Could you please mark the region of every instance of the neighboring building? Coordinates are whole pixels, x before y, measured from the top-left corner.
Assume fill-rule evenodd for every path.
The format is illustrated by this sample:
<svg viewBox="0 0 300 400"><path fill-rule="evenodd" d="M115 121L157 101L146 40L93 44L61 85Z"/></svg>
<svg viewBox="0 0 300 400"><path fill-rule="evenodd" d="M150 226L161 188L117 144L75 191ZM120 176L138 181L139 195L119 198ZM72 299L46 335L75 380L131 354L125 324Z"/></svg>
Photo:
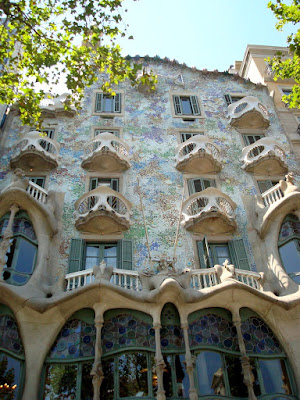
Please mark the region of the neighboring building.
<svg viewBox="0 0 300 400"><path fill-rule="evenodd" d="M0 296L0 398L31 399L102 399L139 398L242 399L298 399L300 384L300 298L299 227L300 192L294 181L299 177L299 165L292 151L267 88L226 73L199 71L171 61L147 58L138 60L159 76L156 91L148 94L147 87L132 88L128 81L117 86L115 97L110 97L95 86L86 90L83 107L79 114L64 109L65 96L44 102L45 127L43 135L21 124L17 115L4 131L1 164L0 221L1 227L0 264L3 269Z"/></svg>
<svg viewBox="0 0 300 400"><path fill-rule="evenodd" d="M283 128L299 160L300 160L300 109L289 109L286 103L282 102L282 96L290 94L294 83L293 79L278 80L274 81L274 73L271 66L265 59L275 57L277 52L281 52L283 58L289 58L289 51L287 47L266 46L258 45L248 45L242 62L237 61L234 68L230 69L230 73L237 73L243 78L247 79L256 84L261 84L266 86L270 94L274 99L274 103L279 118Z"/></svg>

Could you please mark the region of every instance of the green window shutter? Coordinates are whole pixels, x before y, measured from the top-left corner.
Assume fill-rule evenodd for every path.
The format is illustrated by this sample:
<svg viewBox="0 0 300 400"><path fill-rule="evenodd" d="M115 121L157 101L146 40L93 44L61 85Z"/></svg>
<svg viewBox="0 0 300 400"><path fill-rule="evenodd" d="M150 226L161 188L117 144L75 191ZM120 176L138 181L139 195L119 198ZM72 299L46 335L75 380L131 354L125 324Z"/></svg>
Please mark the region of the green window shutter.
<svg viewBox="0 0 300 400"><path fill-rule="evenodd" d="M132 241L123 239L118 241L117 246L118 267L120 269L132 270L132 266L133 262L132 263L133 255L133 248Z"/></svg>
<svg viewBox="0 0 300 400"><path fill-rule="evenodd" d="M111 179L111 189L112 189L118 192L119 190L119 179Z"/></svg>
<svg viewBox="0 0 300 400"><path fill-rule="evenodd" d="M195 193L196 193L194 182L194 180L192 179L190 179L187 181L188 185L188 189L189 193L190 196Z"/></svg>
<svg viewBox="0 0 300 400"><path fill-rule="evenodd" d="M201 269L210 268L209 257L209 253L208 244L205 236L204 239L202 241L198 241L197 243L199 260L200 262L200 267Z"/></svg>
<svg viewBox="0 0 300 400"><path fill-rule="evenodd" d="M235 268L246 270L250 270L250 268L244 243L243 239L236 239L229 242L228 243L229 250L232 261L233 265L234 264Z"/></svg>
<svg viewBox="0 0 300 400"><path fill-rule="evenodd" d="M119 113L121 112L121 95L122 94L118 93L114 96L114 112Z"/></svg>
<svg viewBox="0 0 300 400"><path fill-rule="evenodd" d="M268 190L272 187L273 187L273 185L272 181L268 180L263 180L265 181L257 181L259 188L261 194Z"/></svg>
<svg viewBox="0 0 300 400"><path fill-rule="evenodd" d="M199 115L201 114L199 105L197 96L190 96L190 99L193 112L193 115Z"/></svg>
<svg viewBox="0 0 300 400"><path fill-rule="evenodd" d="M96 93L95 110L95 112L102 112L103 96L103 94L101 93Z"/></svg>
<svg viewBox="0 0 300 400"><path fill-rule="evenodd" d="M227 106L230 106L228 105L232 104L232 100L231 95L227 94L224 95Z"/></svg>
<svg viewBox="0 0 300 400"><path fill-rule="evenodd" d="M180 115L182 114L182 110L180 97L178 96L173 96L173 100L174 104L175 114Z"/></svg>
<svg viewBox="0 0 300 400"><path fill-rule="evenodd" d="M82 269L82 261L83 253L84 241L81 239L71 239L70 249L69 258L69 271L67 272L71 273L79 271Z"/></svg>
<svg viewBox="0 0 300 400"><path fill-rule="evenodd" d="M92 190L97 188L98 184L98 178L91 178L90 181L90 186L89 190Z"/></svg>

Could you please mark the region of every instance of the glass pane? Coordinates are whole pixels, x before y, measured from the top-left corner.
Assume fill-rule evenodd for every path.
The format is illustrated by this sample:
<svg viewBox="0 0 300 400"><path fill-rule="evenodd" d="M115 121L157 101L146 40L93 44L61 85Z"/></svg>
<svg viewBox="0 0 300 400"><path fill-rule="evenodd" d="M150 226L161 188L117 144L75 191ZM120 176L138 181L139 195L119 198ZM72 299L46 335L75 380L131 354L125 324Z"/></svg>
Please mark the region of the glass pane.
<svg viewBox="0 0 300 400"><path fill-rule="evenodd" d="M6 400L12 400L16 399L18 394L19 388L19 383L21 368L21 362L9 356L4 353L0 353L0 385L4 385L4 384L8 385L1 388L1 399Z"/></svg>
<svg viewBox="0 0 300 400"><path fill-rule="evenodd" d="M181 97L182 110L183 114L184 114L188 115L193 114L191 105L190 98L188 97Z"/></svg>
<svg viewBox="0 0 300 400"><path fill-rule="evenodd" d="M37 250L36 246L29 242L21 238L19 240L19 244L17 256L18 257L15 264L14 269L17 271L25 273L32 274L35 258L36 250Z"/></svg>
<svg viewBox="0 0 300 400"><path fill-rule="evenodd" d="M100 400L112 400L114 397L114 360L112 359L102 360L102 367L104 375L104 377L103 381L101 385L100 396Z"/></svg>
<svg viewBox="0 0 300 400"><path fill-rule="evenodd" d="M189 379L186 370L184 362L185 360L185 356L183 355L175 355L175 361L176 379L177 395L181 397L184 397L188 398L189 396Z"/></svg>
<svg viewBox="0 0 300 400"><path fill-rule="evenodd" d="M300 253L297 247L297 240L293 240L288 242L279 248L279 252L283 263L284 268L286 269L287 273L291 273L300 272Z"/></svg>
<svg viewBox="0 0 300 400"><path fill-rule="evenodd" d="M201 192L203 190L202 183L200 179L197 179L193 181L195 190L195 192Z"/></svg>
<svg viewBox="0 0 300 400"><path fill-rule="evenodd" d="M104 252L104 257L116 257L116 249L117 249L116 245L105 245Z"/></svg>
<svg viewBox="0 0 300 400"><path fill-rule="evenodd" d="M86 248L86 253L87 257L97 257L98 259L99 255L99 247L97 246L91 246L87 245Z"/></svg>
<svg viewBox="0 0 300 400"><path fill-rule="evenodd" d="M144 397L148 395L148 387L147 372L148 370L146 354L142 353L138 353L134 354L126 353L119 357L119 385L120 397Z"/></svg>
<svg viewBox="0 0 300 400"><path fill-rule="evenodd" d="M107 96L108 95L103 95L103 111L106 112L113 112L113 97Z"/></svg>
<svg viewBox="0 0 300 400"><path fill-rule="evenodd" d="M112 266L114 269L117 268L117 259L115 258L104 258L104 262L105 261L107 266Z"/></svg>
<svg viewBox="0 0 300 400"><path fill-rule="evenodd" d="M24 284L28 281L29 277L28 275L21 275L15 272L11 272L10 277L10 281L11 283L15 283L20 285Z"/></svg>
<svg viewBox="0 0 300 400"><path fill-rule="evenodd" d="M224 380L224 372L222 364L222 360L221 355L215 352L204 351L197 355L196 366L197 375L199 390L201 395L209 395L211 394L226 395Z"/></svg>
<svg viewBox="0 0 300 400"><path fill-rule="evenodd" d="M77 365L71 364L55 364L47 366L46 372L46 376L44 392L44 400L75 399L76 397L76 391L77 369Z"/></svg>
<svg viewBox="0 0 300 400"><path fill-rule="evenodd" d="M264 386L266 393L278 393L291 394L291 390L289 381L284 360L274 359L272 360L260 360L259 363L263 379Z"/></svg>
<svg viewBox="0 0 300 400"><path fill-rule="evenodd" d="M241 364L239 358L236 357L226 356L225 359L228 377L230 388L231 395L234 397L242 397L247 398L248 396L247 387L244 385Z"/></svg>
<svg viewBox="0 0 300 400"><path fill-rule="evenodd" d="M163 384L165 392L166 397L171 397L173 396L172 379L172 357L170 356L164 356L164 362L166 366L163 373Z"/></svg>
<svg viewBox="0 0 300 400"><path fill-rule="evenodd" d="M92 363L82 364L82 371L81 390L81 400L93 400L93 394L92 375L91 376L90 373L92 369Z"/></svg>

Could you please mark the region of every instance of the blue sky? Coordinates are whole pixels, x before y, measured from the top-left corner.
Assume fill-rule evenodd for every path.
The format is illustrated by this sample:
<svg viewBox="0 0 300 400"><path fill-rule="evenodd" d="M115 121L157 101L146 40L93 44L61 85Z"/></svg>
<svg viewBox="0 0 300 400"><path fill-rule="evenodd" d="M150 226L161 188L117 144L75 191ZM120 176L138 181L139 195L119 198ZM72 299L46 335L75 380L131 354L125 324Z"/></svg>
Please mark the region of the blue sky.
<svg viewBox="0 0 300 400"><path fill-rule="evenodd" d="M125 0L124 7L129 11L123 14L124 22L129 24L128 32L134 36L134 40L119 40L124 55L145 55L165 57L183 62L190 66L195 66L200 69L206 68L210 70L217 69L221 71L227 70L230 65L236 60L242 60L247 44L252 44L282 46L286 46L286 37L295 28L291 26L280 33L275 29L276 19L271 11L267 7L268 0L141 0L137 1Z"/></svg>

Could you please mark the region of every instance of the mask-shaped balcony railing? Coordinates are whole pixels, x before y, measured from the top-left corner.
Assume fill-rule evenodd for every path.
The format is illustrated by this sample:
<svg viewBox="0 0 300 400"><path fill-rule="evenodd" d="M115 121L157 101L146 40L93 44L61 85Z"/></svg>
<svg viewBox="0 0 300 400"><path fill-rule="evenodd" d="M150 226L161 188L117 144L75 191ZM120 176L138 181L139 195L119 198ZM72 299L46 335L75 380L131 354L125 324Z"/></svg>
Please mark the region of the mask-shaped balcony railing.
<svg viewBox="0 0 300 400"><path fill-rule="evenodd" d="M213 235L231 232L236 229L236 224L234 215L234 211L237 205L228 196L217 189L211 187L190 196L183 204L182 213L183 219L181 223L187 230L196 233L203 233Z"/></svg>
<svg viewBox="0 0 300 400"><path fill-rule="evenodd" d="M101 186L85 194L75 202L75 224L77 229L95 233L114 233L121 232L128 229L130 225L130 217L132 204L121 194L108 187Z"/></svg>
<svg viewBox="0 0 300 400"><path fill-rule="evenodd" d="M199 135L195 135L186 141L177 146L176 164L176 168L180 171L184 172L201 173L212 173L219 172L221 169L220 150L218 146L213 143L213 141L206 136Z"/></svg>
<svg viewBox="0 0 300 400"><path fill-rule="evenodd" d="M243 149L241 161L244 163L242 167L245 171L265 175L272 175L281 174L287 172L287 165L285 162L285 155L284 151L274 139L265 137L248 146Z"/></svg>
<svg viewBox="0 0 300 400"><path fill-rule="evenodd" d="M249 128L267 128L269 125L269 114L266 108L256 97L252 96L247 96L238 101L233 103L228 106L228 112L229 122L233 127L246 129Z"/></svg>
<svg viewBox="0 0 300 400"><path fill-rule="evenodd" d="M46 171L55 169L58 165L58 156L60 145L55 141L45 136L41 132L35 131L31 131L21 140L17 144L14 149L14 156L11 158L10 165L12 169L20 168L25 171Z"/></svg>
<svg viewBox="0 0 300 400"><path fill-rule="evenodd" d="M97 170L113 172L120 172L130 168L130 164L128 158L129 146L126 144L116 136L108 132L104 132L99 134L85 146L85 154L83 158L82 164L82 168L90 170Z"/></svg>
<svg viewBox="0 0 300 400"><path fill-rule="evenodd" d="M60 116L72 117L77 114L76 113L76 108L72 105L70 104L69 99L70 96L69 93L65 93L57 97L54 97L50 94L46 94L44 99L40 102L40 106L43 114L45 116L53 117Z"/></svg>

